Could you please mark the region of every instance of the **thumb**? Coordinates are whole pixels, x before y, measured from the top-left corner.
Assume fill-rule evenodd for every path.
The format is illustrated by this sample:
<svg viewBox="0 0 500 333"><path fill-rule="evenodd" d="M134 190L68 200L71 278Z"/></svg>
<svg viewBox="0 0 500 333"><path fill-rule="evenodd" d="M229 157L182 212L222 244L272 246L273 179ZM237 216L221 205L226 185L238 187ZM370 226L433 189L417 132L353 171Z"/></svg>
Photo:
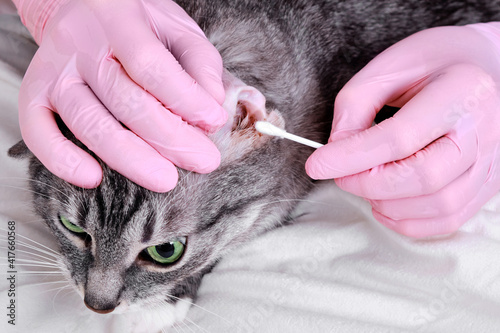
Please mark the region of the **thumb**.
<svg viewBox="0 0 500 333"><path fill-rule="evenodd" d="M330 179L340 172L345 174L345 170L340 170L342 167L342 161L337 161L334 153L337 149L334 143L355 135L371 127L377 113L382 107L385 101L380 98L381 93L377 87L359 78L364 73L360 72L358 77L354 76L338 94L335 101L333 122L328 144L316 150L308 159L305 166L307 174L314 179Z"/></svg>

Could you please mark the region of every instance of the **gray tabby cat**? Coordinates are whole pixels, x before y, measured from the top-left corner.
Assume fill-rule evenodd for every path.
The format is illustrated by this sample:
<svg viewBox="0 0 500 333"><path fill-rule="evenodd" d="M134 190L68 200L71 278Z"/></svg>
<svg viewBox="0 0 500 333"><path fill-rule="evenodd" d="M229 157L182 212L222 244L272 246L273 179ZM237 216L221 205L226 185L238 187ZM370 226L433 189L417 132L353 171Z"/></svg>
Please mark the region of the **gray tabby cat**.
<svg viewBox="0 0 500 333"><path fill-rule="evenodd" d="M319 142L326 142L329 134L335 95L346 81L373 57L397 41L417 31L434 26L453 25L500 20L500 1L443 1L439 2L399 0L388 1L252 0L179 0L179 4L195 19L222 55L226 71L225 83L228 94L225 106L232 117L225 128L212 137L223 154L222 166L211 174L201 175L180 170L180 182L173 191L163 194L154 193L136 185L101 163L104 170L104 182L95 190L82 190L55 177L29 152L22 142L10 149L11 156L30 158L30 174L36 212L43 218L58 240L68 278L83 297L88 308L99 313L138 311L161 306L163 311L173 311L180 321L188 308L178 299L193 299L202 278L226 252L265 231L286 223L297 199L303 198L314 185L304 172L304 162L313 150L289 141L266 137L256 133L252 125L256 119L267 118L291 132ZM67 136L77 142L66 129Z"/></svg>

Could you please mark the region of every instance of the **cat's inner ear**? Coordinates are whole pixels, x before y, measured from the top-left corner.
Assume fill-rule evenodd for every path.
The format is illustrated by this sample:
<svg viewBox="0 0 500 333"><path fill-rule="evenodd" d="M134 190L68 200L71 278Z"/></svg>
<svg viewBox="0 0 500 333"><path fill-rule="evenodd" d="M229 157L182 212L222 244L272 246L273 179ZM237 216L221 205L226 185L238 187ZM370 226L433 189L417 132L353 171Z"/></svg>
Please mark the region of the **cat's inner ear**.
<svg viewBox="0 0 500 333"><path fill-rule="evenodd" d="M235 100L231 106L234 110L234 113L231 131L239 131L253 128L256 121L262 120L266 119L265 97L255 88L248 86L244 86L237 92L237 96L234 96Z"/></svg>
<svg viewBox="0 0 500 333"><path fill-rule="evenodd" d="M223 79L226 96L223 107L228 112L228 120L221 130L211 135L210 137L220 150L222 157L222 164L235 160L243 156L248 152L258 148L267 142L273 138L259 133L255 128L255 122L261 120L265 120L270 122L279 127L284 128L284 122L283 118L279 112L275 110L266 110L266 98L259 90L246 84L228 72L224 72Z"/></svg>
<svg viewBox="0 0 500 333"><path fill-rule="evenodd" d="M228 121L221 131L226 132L230 131L236 135L244 134L239 132L244 131L246 132L251 131L257 133L255 130L255 122L261 120L274 121L278 118L266 109L266 98L259 90L252 86L246 84L226 70L223 75L223 80L226 96L223 107L228 113ZM282 127L285 124L277 123L276 126Z"/></svg>
<svg viewBox="0 0 500 333"><path fill-rule="evenodd" d="M228 121L222 130L232 132L250 129L254 126L255 121L265 119L267 115L266 110L266 100L263 94L255 88L246 84L228 72L226 70L223 75L223 82L226 95L223 107L228 112Z"/></svg>

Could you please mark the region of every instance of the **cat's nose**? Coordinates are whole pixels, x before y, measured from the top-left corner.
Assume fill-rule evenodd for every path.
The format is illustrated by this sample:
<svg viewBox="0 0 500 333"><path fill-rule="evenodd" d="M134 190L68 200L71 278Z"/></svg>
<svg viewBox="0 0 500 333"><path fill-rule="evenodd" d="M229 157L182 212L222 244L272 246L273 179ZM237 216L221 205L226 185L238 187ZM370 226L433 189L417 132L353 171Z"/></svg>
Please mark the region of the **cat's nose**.
<svg viewBox="0 0 500 333"><path fill-rule="evenodd" d="M89 267L84 295L84 303L88 309L100 314L104 314L111 313L120 304L120 295L123 289L123 285L121 276L122 272L117 268L110 265L105 265L102 260L98 265L94 265Z"/></svg>
<svg viewBox="0 0 500 333"><path fill-rule="evenodd" d="M105 305L101 305L97 307L96 305L90 305L85 296L84 301L84 303L88 309L100 314L107 314L113 312L116 306L117 305L110 305L112 304Z"/></svg>

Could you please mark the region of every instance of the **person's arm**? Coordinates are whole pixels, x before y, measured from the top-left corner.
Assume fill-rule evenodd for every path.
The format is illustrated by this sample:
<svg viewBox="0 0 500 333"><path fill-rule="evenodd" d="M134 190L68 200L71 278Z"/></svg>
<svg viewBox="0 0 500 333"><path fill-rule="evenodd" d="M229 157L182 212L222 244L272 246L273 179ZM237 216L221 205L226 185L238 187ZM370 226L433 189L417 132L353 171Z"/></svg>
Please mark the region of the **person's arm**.
<svg viewBox="0 0 500 333"><path fill-rule="evenodd" d="M336 182L342 189L365 198L371 203L375 218L386 226L405 235L420 237L454 232L477 212L483 204L500 190L500 22L459 27L441 27L426 30L413 35L392 46L374 59L350 80L337 96L335 104L333 128L329 144L317 150L307 162L306 169L310 176L317 179L336 178ZM401 108L394 116L375 126L371 126L376 114L385 105Z"/></svg>
<svg viewBox="0 0 500 333"><path fill-rule="evenodd" d="M20 125L23 138L30 149L46 167L58 176L76 185L87 188L98 186L102 177L102 171L97 161L64 137L56 125L54 113L58 114L76 137L112 168L139 184L155 191L167 191L174 187L178 178L175 166L201 173L213 171L220 163L220 153L204 133L216 130L226 122L227 115L221 105L224 99L222 80L222 61L216 49L211 45L195 22L173 1L129 0L14 0L22 20L40 46L23 80L19 98Z"/></svg>

